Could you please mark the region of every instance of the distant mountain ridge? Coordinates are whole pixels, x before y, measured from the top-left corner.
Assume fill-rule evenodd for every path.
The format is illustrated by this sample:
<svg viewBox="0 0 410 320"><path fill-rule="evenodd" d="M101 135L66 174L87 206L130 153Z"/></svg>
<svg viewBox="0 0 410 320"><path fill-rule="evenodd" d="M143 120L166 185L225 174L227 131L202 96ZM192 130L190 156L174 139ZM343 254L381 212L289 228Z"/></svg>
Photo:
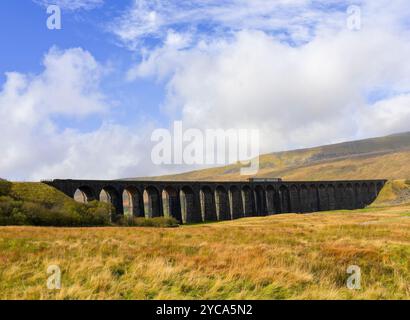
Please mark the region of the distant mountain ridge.
<svg viewBox="0 0 410 320"><path fill-rule="evenodd" d="M387 136L340 143L310 148L271 153L260 156L260 169L256 177L281 177L287 180L321 180L326 179L330 180L343 179L405 179L410 178L410 132L406 132ZM207 180L211 181L240 180L246 180L250 176L243 176L239 174L241 166L236 164L226 166L193 171L179 174L148 178L154 180Z"/></svg>

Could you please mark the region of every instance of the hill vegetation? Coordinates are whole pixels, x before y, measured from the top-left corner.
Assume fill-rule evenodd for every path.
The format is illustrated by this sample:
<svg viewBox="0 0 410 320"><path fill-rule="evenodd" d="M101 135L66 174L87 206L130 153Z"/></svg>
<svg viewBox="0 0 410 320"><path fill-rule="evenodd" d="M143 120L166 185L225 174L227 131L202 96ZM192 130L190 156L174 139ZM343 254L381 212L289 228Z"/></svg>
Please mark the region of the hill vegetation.
<svg viewBox="0 0 410 320"><path fill-rule="evenodd" d="M165 227L174 227L178 226L178 222L173 218L166 218L162 217L149 219L124 216L116 216L112 217L111 213L113 209L109 204L98 201L94 201L84 204L75 201L61 192L43 183L12 182L0 179L0 225L23 225L46 226L76 227L97 226L109 226L113 225L126 226Z"/></svg>
<svg viewBox="0 0 410 320"><path fill-rule="evenodd" d="M396 206L394 205L410 204L410 180L391 180L393 181L388 181L381 191L377 198L371 206L373 207Z"/></svg>
<svg viewBox="0 0 410 320"><path fill-rule="evenodd" d="M87 204L78 203L53 188L41 183L12 183L1 179L0 184L0 225L24 225L47 226L93 226L108 225L110 222L110 206L105 203L95 201Z"/></svg>
<svg viewBox="0 0 410 320"><path fill-rule="evenodd" d="M349 179L410 179L410 132L383 137L342 143L306 149L273 153L260 156L260 169L256 177L280 177L287 180L326 180ZM226 166L194 171L180 174L157 177L152 178L156 180L208 180L213 181L246 180L249 176L240 176L240 163Z"/></svg>

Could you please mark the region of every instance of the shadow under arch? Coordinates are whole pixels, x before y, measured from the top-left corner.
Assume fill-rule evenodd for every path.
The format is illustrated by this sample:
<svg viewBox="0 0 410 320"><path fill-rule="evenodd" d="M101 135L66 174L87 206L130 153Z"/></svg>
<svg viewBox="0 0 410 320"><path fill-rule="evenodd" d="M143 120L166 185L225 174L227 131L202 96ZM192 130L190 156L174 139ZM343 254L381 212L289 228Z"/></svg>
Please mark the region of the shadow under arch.
<svg viewBox="0 0 410 320"><path fill-rule="evenodd" d="M268 185L266 189L266 206L267 214L270 215L278 213L277 199L277 193L275 189L272 185Z"/></svg>
<svg viewBox="0 0 410 320"><path fill-rule="evenodd" d="M335 210L337 206L336 202L336 190L334 186L335 185L330 184L327 186L328 204L328 209L331 210Z"/></svg>
<svg viewBox="0 0 410 320"><path fill-rule="evenodd" d="M309 195L309 191L307 186L304 183L300 188L299 196L300 198L300 211L304 213L310 211Z"/></svg>
<svg viewBox="0 0 410 320"><path fill-rule="evenodd" d="M217 221L217 218L215 200L214 195L210 187L206 186L205 186L200 189L200 196L201 214L203 221Z"/></svg>
<svg viewBox="0 0 410 320"><path fill-rule="evenodd" d="M265 192L263 188L264 187L258 186L255 187L256 211L257 215L259 216L263 216L267 214L267 206Z"/></svg>
<svg viewBox="0 0 410 320"><path fill-rule="evenodd" d="M199 209L198 208L196 199L195 194L192 188L188 186L181 187L180 194L181 211L182 217L182 221L185 223L194 223L201 222L202 220L201 214Z"/></svg>
<svg viewBox="0 0 410 320"><path fill-rule="evenodd" d="M355 194L353 186L350 182L346 186L344 196L345 194L346 209L350 209L350 210L355 208Z"/></svg>
<svg viewBox="0 0 410 320"><path fill-rule="evenodd" d="M162 212L160 195L158 189L152 186L149 186L145 188L143 195L144 209L145 217L150 218L163 216Z"/></svg>
<svg viewBox="0 0 410 320"><path fill-rule="evenodd" d="M336 188L337 190L335 198L336 204L336 209L344 209L346 208L345 193L345 186L341 183L339 183Z"/></svg>
<svg viewBox="0 0 410 320"><path fill-rule="evenodd" d="M329 200L326 186L324 184L320 184L319 187L318 191L319 195L319 211L328 211L329 209Z"/></svg>
<svg viewBox="0 0 410 320"><path fill-rule="evenodd" d="M111 211L111 214L115 213L117 215L122 215L123 213L122 198L114 187L110 186L106 186L101 189L101 190L99 194L99 201L111 204L113 208L113 211Z"/></svg>
<svg viewBox="0 0 410 320"><path fill-rule="evenodd" d="M168 186L163 189L162 194L163 209L163 213L165 217L172 217L179 221L180 222L182 222L181 206L180 199L178 192L175 188Z"/></svg>
<svg viewBox="0 0 410 320"><path fill-rule="evenodd" d="M243 211L242 201L242 197L240 189L236 186L231 186L229 189L229 200L230 210L231 219L236 219L241 218L244 216Z"/></svg>
<svg viewBox="0 0 410 320"><path fill-rule="evenodd" d="M250 187L248 186L244 186L242 189L242 196L243 212L245 217L249 217L254 215L254 207L255 207L254 203L254 199L252 191Z"/></svg>
<svg viewBox="0 0 410 320"><path fill-rule="evenodd" d="M216 209L218 220L222 221L223 220L231 220L230 213L228 194L225 188L221 186L218 186L215 191L215 199Z"/></svg>
<svg viewBox="0 0 410 320"><path fill-rule="evenodd" d="M296 185L292 185L290 188L290 211L294 213L299 213L300 211L300 199L298 187Z"/></svg>
<svg viewBox="0 0 410 320"><path fill-rule="evenodd" d="M142 195L138 189L134 187L128 187L124 189L122 197L123 201L124 215L128 216L141 217L145 217L143 199Z"/></svg>
<svg viewBox="0 0 410 320"><path fill-rule="evenodd" d="M291 209L290 204L290 193L288 187L282 185L279 190L281 203L281 212L284 213L289 213Z"/></svg>
<svg viewBox="0 0 410 320"><path fill-rule="evenodd" d="M88 203L92 201L97 200L95 193L93 189L87 186L81 186L75 190L73 197L75 201L82 203Z"/></svg>

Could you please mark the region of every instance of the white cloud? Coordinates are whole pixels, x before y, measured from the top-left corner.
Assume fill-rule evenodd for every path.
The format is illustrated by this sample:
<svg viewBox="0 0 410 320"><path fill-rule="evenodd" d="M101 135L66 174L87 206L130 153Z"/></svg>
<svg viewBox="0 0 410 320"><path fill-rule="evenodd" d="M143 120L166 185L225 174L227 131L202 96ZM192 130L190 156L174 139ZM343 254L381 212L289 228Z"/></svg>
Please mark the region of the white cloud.
<svg viewBox="0 0 410 320"><path fill-rule="evenodd" d="M77 10L90 10L102 5L104 2L104 0L32 0L36 3L43 6L56 5L58 5L61 9L66 10L74 11Z"/></svg>
<svg viewBox="0 0 410 320"><path fill-rule="evenodd" d="M381 133L386 134L408 131L410 130L410 94L404 94L380 101L370 106L361 114L360 118L362 122L360 128L363 134L374 136Z"/></svg>
<svg viewBox="0 0 410 320"><path fill-rule="evenodd" d="M274 0L148 1L134 1L132 8L111 24L111 29L123 43L142 52L142 62L129 69L128 78L151 77L164 83L167 97L163 107L170 120L183 118L185 128L203 129L256 128L261 130L262 153L410 130L410 65L407 60L410 53L408 22L410 8L405 0L357 1L362 8L362 29L356 33L346 29L346 15L342 4L347 6L348 2L332 1L324 5L305 0ZM151 146L149 136L154 126L146 121L126 127L106 120L112 107L99 85L105 69L88 52L81 49L60 50L52 49L44 58L44 71L37 75L9 73L0 95L0 119L1 137L0 177L16 179L33 179L62 177L79 178L115 178L164 173L164 168L154 167L150 159ZM59 125L56 119L85 119L96 117L102 124L98 129L86 132ZM97 1L60 2L73 10L92 8ZM377 101L371 94L380 90L389 93ZM155 45L144 49L146 39ZM180 171L191 167L172 167Z"/></svg>
<svg viewBox="0 0 410 320"><path fill-rule="evenodd" d="M32 179L37 180L47 178L115 178L133 176L144 171L151 164L146 158L150 153L146 135L149 123L127 127L104 121L111 107L109 101L101 92L99 84L105 69L96 62L90 53L79 48L63 51L53 48L44 57L44 71L37 75L28 75L17 73L8 73L6 81L0 93L0 125L1 131L0 148L2 156L0 158L0 177L12 179ZM102 121L102 125L94 131L84 132L70 128L68 120L82 119L86 120L92 117Z"/></svg>
<svg viewBox="0 0 410 320"><path fill-rule="evenodd" d="M407 61L410 53L407 30L401 24L409 12L404 1L399 1L384 11L372 2L363 4L363 29L357 32L347 30L344 23L346 16L341 21L342 28L335 28L330 22L317 27L315 36L303 45L293 46L264 30L244 30L235 32L233 37L202 40L189 47L178 47L168 44L169 32L162 45L145 54L142 62L131 69L130 77L155 77L166 82L167 94L166 106L170 115L181 114L185 126L203 129L210 128L260 128L263 140L262 145L263 152L316 145L401 131L409 130L410 107L407 96L394 98L372 104L367 102L369 92L378 88L399 94L410 91L410 65Z"/></svg>
<svg viewBox="0 0 410 320"><path fill-rule="evenodd" d="M118 36L123 43L134 49L138 47L147 39L157 38L164 41L169 30L177 30L194 34L199 38L208 37L229 37L232 33L246 29L253 30L276 31L279 37L291 38L295 43L312 39L312 30L321 25L334 26L344 24L344 20L339 19L341 13L337 11L327 12L326 16L322 12L326 9L319 6L314 7L311 1L305 0L229 0L225 1L215 0L205 0L193 1L189 0L171 1L134 0L133 5L111 24L110 30Z"/></svg>

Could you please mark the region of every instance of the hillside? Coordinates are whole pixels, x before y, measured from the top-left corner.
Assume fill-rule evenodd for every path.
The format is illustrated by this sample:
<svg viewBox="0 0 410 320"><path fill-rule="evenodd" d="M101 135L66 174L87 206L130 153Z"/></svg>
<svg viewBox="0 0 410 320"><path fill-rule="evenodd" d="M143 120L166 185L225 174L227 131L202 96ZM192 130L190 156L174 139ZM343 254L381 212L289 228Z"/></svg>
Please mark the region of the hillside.
<svg viewBox="0 0 410 320"><path fill-rule="evenodd" d="M56 226L92 226L109 225L110 205L102 202L94 201L86 204L78 203L61 192L53 188L42 183L16 182L11 182L0 179L0 226L17 225Z"/></svg>
<svg viewBox="0 0 410 320"><path fill-rule="evenodd" d="M312 180L361 179L401 179L410 178L410 132L387 136L304 149L267 154L260 156L260 170L256 177L280 177L287 180ZM239 172L240 168L239 164L194 171L180 174L155 177L150 179L173 180L206 180L217 181L246 179L250 176L240 176Z"/></svg>

